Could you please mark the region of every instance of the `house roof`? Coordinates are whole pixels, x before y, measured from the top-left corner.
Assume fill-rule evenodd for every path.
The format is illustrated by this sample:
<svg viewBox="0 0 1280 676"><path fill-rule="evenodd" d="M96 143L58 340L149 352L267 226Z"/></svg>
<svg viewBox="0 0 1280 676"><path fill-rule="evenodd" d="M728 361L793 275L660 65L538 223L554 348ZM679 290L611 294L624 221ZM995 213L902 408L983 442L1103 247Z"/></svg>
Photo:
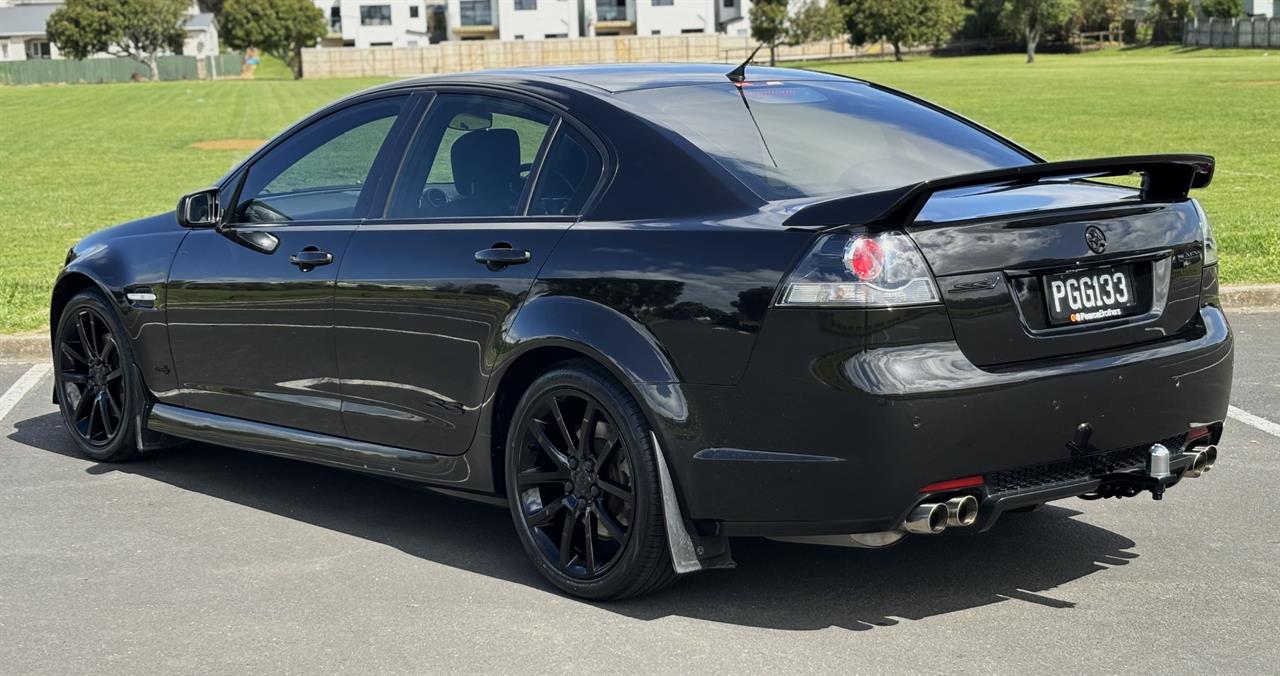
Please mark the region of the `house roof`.
<svg viewBox="0 0 1280 676"><path fill-rule="evenodd" d="M0 7L0 36L42 36L46 34L46 24L50 15L61 6L61 3L49 3L47 4L25 4L6 7Z"/></svg>
<svg viewBox="0 0 1280 676"><path fill-rule="evenodd" d="M212 13L198 13L200 14L188 15L184 24L184 29L188 31L199 31L204 30L212 26L215 18Z"/></svg>
<svg viewBox="0 0 1280 676"><path fill-rule="evenodd" d="M62 6L62 2L50 2L48 3L22 4L4 7L0 7L0 36L45 36L47 22L52 13ZM184 29L188 31L203 31L212 26L215 18L212 13L200 13L185 17Z"/></svg>

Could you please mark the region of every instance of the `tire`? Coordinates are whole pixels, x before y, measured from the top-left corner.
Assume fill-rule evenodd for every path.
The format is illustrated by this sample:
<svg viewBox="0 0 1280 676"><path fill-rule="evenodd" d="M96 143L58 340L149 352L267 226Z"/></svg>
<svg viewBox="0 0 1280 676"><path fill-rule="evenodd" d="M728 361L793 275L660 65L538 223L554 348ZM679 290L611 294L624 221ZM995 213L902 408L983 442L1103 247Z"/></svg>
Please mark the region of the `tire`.
<svg viewBox="0 0 1280 676"><path fill-rule="evenodd" d="M54 337L54 370L59 404L64 424L78 450L87 457L103 462L127 461L139 456L136 427L143 401L143 391L126 332L110 303L100 291L91 289L79 292L64 306Z"/></svg>
<svg viewBox="0 0 1280 676"><path fill-rule="evenodd" d="M666 535L656 455L649 426L638 404L607 370L585 359L561 363L532 382L513 412L506 445L506 487L513 520L523 546L539 572L562 591L590 600L615 600L655 592L676 580Z"/></svg>

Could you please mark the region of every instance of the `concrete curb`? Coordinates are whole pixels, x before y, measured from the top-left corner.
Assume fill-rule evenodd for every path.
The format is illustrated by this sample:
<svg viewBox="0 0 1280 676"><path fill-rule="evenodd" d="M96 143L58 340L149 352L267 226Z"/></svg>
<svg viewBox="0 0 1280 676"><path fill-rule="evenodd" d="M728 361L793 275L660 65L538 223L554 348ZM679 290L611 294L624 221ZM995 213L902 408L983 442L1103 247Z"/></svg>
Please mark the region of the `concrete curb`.
<svg viewBox="0 0 1280 676"><path fill-rule="evenodd" d="M51 353L50 340L48 331L38 331L29 333L6 335L0 335L0 361L17 361L26 362L45 361L49 359Z"/></svg>
<svg viewBox="0 0 1280 676"><path fill-rule="evenodd" d="M1270 311L1280 311L1280 284L1268 284L1264 285L1228 285L1220 288L1220 297L1224 307L1230 310L1249 312Z"/></svg>
<svg viewBox="0 0 1280 676"><path fill-rule="evenodd" d="M1280 283L1266 285L1231 285L1222 287L1220 293L1223 305L1228 311L1239 312L1280 312ZM43 361L49 358L51 349L47 330L28 333L8 335L0 335L0 361L21 362Z"/></svg>

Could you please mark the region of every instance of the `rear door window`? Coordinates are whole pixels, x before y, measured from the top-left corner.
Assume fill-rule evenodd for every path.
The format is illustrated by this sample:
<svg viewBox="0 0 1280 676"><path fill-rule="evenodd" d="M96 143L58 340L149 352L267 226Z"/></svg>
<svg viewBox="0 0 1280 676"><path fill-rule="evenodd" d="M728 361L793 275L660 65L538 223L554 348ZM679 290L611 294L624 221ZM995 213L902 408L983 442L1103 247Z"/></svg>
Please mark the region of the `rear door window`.
<svg viewBox="0 0 1280 676"><path fill-rule="evenodd" d="M530 174L553 120L553 115L536 107L503 98L480 95L440 94L433 102L404 160L386 215L393 219L450 218L515 216L521 208Z"/></svg>
<svg viewBox="0 0 1280 676"><path fill-rule="evenodd" d="M599 180L603 165L599 152L583 135L566 123L562 123L538 172L537 181L529 206L528 215L545 215L556 216L581 214L587 200L594 190Z"/></svg>

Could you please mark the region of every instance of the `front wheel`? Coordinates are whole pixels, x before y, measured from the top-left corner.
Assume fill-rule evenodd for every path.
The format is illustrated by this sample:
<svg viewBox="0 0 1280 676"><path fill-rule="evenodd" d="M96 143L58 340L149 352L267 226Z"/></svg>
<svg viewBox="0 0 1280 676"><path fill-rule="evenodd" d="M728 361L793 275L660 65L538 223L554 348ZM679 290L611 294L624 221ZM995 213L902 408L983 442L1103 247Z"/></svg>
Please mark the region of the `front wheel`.
<svg viewBox="0 0 1280 676"><path fill-rule="evenodd" d="M540 376L524 394L513 415L507 439L506 486L515 526L523 545L537 568L549 581L566 592L589 599L619 599L655 591L675 581L665 530L656 455L652 447L650 428L635 400L607 371L590 361L571 361Z"/></svg>
<svg viewBox="0 0 1280 676"><path fill-rule="evenodd" d="M138 456L135 427L140 405L139 387L131 349L115 313L103 295L95 290L85 290L73 297L64 308L58 323L54 353L56 385L63 421L74 442L83 454L99 461L122 461Z"/></svg>

